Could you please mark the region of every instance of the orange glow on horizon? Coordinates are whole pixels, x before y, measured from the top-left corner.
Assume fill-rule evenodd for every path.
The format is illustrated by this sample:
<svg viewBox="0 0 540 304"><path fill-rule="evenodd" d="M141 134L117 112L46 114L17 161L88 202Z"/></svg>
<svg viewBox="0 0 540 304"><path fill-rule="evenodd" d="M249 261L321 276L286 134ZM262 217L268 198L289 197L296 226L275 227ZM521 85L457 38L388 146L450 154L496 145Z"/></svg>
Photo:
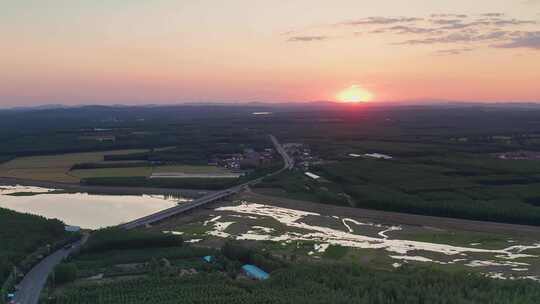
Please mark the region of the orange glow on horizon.
<svg viewBox="0 0 540 304"><path fill-rule="evenodd" d="M373 100L374 96L371 92L357 85L353 85L348 88L340 92L336 97L338 101L346 103L355 103L368 102Z"/></svg>

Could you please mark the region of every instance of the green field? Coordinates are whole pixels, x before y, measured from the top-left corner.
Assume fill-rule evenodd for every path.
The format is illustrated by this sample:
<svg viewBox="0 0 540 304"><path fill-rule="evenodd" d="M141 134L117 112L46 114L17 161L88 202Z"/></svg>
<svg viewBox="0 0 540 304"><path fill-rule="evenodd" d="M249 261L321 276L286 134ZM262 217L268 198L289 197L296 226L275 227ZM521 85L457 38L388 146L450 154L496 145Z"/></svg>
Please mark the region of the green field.
<svg viewBox="0 0 540 304"><path fill-rule="evenodd" d="M283 167L281 163L276 161L270 166L258 168L238 178L220 177L193 177L171 178L152 178L132 176L104 177L89 177L82 180L82 182L88 185L105 186L134 187L176 188L195 189L218 190L228 188L233 186L268 174L276 171ZM171 172L178 170L192 171L192 173L222 173L224 169L211 166L193 166L175 166L167 168Z"/></svg>
<svg viewBox="0 0 540 304"><path fill-rule="evenodd" d="M175 165L171 166L162 166L154 167L153 173L209 173L225 173L229 172L227 169L215 166L195 165Z"/></svg>
<svg viewBox="0 0 540 304"><path fill-rule="evenodd" d="M168 166L154 166L117 168L84 169L74 170L70 171L69 175L75 176L80 179L89 178L116 177L148 177L155 173L228 173L226 169L214 166L210 166L180 165L172 165Z"/></svg>
<svg viewBox="0 0 540 304"><path fill-rule="evenodd" d="M151 167L134 167L130 168L110 168L96 169L74 170L70 171L68 175L74 176L80 179L90 178L113 177L147 177L151 175L153 170Z"/></svg>
<svg viewBox="0 0 540 304"><path fill-rule="evenodd" d="M228 171L215 166L199 165L178 165L152 166L143 162L139 163L131 163L128 161L103 161L105 156L112 157L120 157L124 155L130 155L143 153L147 150L117 150L113 151L78 153L69 154L22 157L16 158L0 165L0 176L24 179L57 182L78 182L82 179L89 178L116 177L148 177L153 173L223 173ZM105 168L78 169L71 170L75 165L88 164L95 166L102 166ZM165 149L157 149L158 152L171 150L167 148Z"/></svg>
<svg viewBox="0 0 540 304"><path fill-rule="evenodd" d="M90 163L103 161L105 155L118 155L130 153L140 153L146 150L117 150L113 151L76 153L38 156L18 157L0 165L0 177L7 177L34 180L61 182L79 182L79 177L70 174L70 169L75 165L81 163Z"/></svg>

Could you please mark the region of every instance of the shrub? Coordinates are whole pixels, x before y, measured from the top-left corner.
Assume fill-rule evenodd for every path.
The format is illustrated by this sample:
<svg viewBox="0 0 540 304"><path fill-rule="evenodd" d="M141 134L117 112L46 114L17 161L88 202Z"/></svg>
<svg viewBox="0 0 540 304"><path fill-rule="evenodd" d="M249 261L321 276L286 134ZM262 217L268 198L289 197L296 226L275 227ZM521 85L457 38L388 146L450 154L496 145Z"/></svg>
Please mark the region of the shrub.
<svg viewBox="0 0 540 304"><path fill-rule="evenodd" d="M54 271L54 279L55 283L59 284L63 284L75 281L77 277L78 271L77 266L73 263L67 263L65 264L61 264L56 267Z"/></svg>

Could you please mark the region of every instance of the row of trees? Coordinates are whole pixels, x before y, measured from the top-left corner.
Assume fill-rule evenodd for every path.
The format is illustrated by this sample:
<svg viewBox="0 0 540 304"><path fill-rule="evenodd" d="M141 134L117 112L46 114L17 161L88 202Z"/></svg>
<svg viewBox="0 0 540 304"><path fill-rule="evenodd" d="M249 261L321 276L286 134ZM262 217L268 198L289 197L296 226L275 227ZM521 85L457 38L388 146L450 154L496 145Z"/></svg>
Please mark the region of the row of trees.
<svg viewBox="0 0 540 304"><path fill-rule="evenodd" d="M85 245L82 251L84 253L89 253L104 252L112 250L122 250L143 248L147 249L154 248L158 248L182 246L183 240L181 236L159 233L134 230L127 230L120 228L113 227L97 231L92 236Z"/></svg>

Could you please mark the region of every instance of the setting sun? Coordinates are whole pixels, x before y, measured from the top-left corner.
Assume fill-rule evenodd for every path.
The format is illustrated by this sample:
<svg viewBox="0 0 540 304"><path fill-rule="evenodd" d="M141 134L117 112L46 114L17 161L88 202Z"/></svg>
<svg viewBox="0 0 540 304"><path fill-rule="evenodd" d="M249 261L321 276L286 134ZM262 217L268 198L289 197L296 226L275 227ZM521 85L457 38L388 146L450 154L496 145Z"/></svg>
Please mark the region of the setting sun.
<svg viewBox="0 0 540 304"><path fill-rule="evenodd" d="M351 103L367 102L372 100L373 98L373 94L367 90L357 85L353 85L348 88L340 92L337 96L337 100L342 102Z"/></svg>

